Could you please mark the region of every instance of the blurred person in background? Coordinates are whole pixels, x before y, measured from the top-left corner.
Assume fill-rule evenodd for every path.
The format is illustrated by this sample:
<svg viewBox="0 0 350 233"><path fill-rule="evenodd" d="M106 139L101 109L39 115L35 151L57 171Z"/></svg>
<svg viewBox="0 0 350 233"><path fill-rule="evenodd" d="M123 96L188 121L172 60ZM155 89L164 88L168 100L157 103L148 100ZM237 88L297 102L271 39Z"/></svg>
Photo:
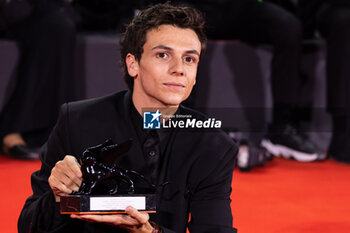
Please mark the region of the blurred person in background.
<svg viewBox="0 0 350 233"><path fill-rule="evenodd" d="M0 140L1 148L5 154L13 158L24 159L38 159L38 153L36 148L41 146L46 140L56 120L60 104L72 100L74 88L74 56L76 36L75 26L71 19L62 12L63 1L57 0L0 0L0 32L4 38L16 41L19 52L19 59L15 73L14 87L0 114Z"/></svg>
<svg viewBox="0 0 350 233"><path fill-rule="evenodd" d="M327 110L331 115L333 123L332 136L328 151L328 157L332 158L337 161L346 163L350 163L350 126L349 122L350 112L350 25L350 1L346 0L299 0L299 14L303 24L303 32L305 39L314 39L321 36L325 39L327 52L326 62L327 86Z"/></svg>

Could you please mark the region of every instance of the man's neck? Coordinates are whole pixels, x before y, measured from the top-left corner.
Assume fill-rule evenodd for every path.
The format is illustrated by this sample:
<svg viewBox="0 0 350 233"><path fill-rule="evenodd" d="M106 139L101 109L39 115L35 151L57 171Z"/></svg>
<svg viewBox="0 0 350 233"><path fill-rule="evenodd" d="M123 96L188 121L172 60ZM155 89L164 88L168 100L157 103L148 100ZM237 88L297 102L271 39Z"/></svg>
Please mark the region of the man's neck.
<svg viewBox="0 0 350 233"><path fill-rule="evenodd" d="M147 101L143 100L139 100L133 93L132 97L132 101L137 111L141 116L143 115L143 111L154 111L159 110L162 114L162 118L169 118L173 115L174 115L177 110L179 106L179 105L173 106L175 105L168 105L160 103L147 103Z"/></svg>

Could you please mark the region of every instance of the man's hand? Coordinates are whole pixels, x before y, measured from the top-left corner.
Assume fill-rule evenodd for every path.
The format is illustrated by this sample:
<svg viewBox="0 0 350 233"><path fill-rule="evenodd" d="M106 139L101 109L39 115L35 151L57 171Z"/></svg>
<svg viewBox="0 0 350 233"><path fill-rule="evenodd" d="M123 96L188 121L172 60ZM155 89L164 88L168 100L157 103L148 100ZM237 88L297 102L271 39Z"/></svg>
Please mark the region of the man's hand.
<svg viewBox="0 0 350 233"><path fill-rule="evenodd" d="M152 233L154 229L149 222L149 215L146 213L141 213L134 208L129 206L125 209L126 215L122 214L100 215L71 215L71 218L79 219L91 222L97 222L104 223L118 227L132 233Z"/></svg>
<svg viewBox="0 0 350 233"><path fill-rule="evenodd" d="M48 179L49 184L55 196L56 201L59 202L60 200L60 196L73 193L71 191L77 191L82 183L82 171L81 173L80 165L74 156L66 155L63 160L58 161L55 165L51 171L51 175Z"/></svg>

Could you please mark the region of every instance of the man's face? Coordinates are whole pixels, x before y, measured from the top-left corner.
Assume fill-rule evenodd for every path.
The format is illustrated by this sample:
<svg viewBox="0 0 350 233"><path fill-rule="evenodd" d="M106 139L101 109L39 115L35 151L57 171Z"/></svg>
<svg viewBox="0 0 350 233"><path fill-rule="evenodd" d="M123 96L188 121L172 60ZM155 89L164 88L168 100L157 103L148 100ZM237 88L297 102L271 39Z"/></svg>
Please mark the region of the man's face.
<svg viewBox="0 0 350 233"><path fill-rule="evenodd" d="M183 29L169 25L161 25L160 27L150 30L146 36L146 42L143 47L143 53L139 62L132 60L136 59L129 53L126 59L130 76L134 77L134 83L133 100L136 108L149 107L176 107L189 96L194 85L195 81L201 48L201 44L195 32L190 29Z"/></svg>

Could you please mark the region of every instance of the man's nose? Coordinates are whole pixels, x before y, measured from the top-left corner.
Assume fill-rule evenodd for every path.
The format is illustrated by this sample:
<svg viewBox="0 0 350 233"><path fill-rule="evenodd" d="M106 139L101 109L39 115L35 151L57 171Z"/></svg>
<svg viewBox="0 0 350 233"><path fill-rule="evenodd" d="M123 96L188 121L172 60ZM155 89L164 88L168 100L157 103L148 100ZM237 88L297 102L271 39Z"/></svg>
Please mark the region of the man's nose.
<svg viewBox="0 0 350 233"><path fill-rule="evenodd" d="M170 67L170 72L172 75L183 76L185 73L183 59L182 57L176 57L172 59Z"/></svg>

